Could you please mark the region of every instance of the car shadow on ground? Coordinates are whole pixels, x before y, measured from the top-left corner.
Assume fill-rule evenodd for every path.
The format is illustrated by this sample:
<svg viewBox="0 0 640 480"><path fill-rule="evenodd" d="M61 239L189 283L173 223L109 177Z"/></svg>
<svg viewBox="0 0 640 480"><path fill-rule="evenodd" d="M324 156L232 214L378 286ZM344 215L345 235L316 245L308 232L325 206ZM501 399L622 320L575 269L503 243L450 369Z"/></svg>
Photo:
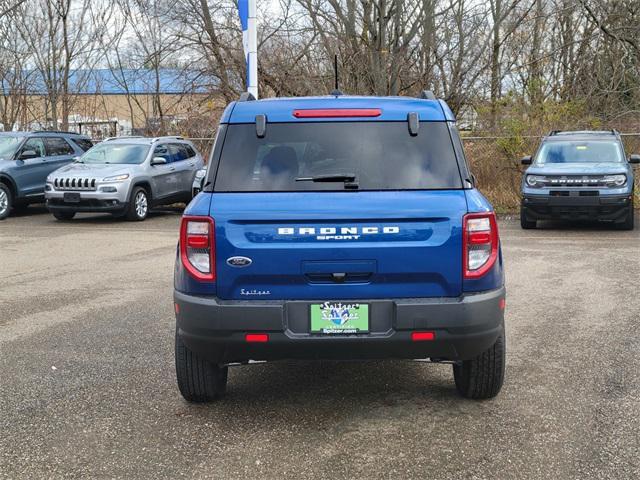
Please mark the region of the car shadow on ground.
<svg viewBox="0 0 640 480"><path fill-rule="evenodd" d="M539 220L535 229L525 230L520 228L519 223L519 217L516 215L507 214L499 217L499 222L508 221L510 229L516 229L525 232L535 232L536 230L549 231L564 231L587 232L591 231L598 232L609 231L613 232L618 231L623 232L626 230L619 230L616 225L610 222L589 221L579 220L575 221L549 220ZM636 229L640 229L640 211L637 211L635 217Z"/></svg>
<svg viewBox="0 0 640 480"><path fill-rule="evenodd" d="M540 230L577 231L617 231L624 232L617 225L609 222L585 221L538 221L536 229Z"/></svg>
<svg viewBox="0 0 640 480"><path fill-rule="evenodd" d="M373 410L380 409L402 412L404 406L438 408L448 405L475 403L460 396L455 387L451 365L439 365L408 361L324 362L279 362L230 368L227 392L223 398L212 403L199 405L184 403L183 414L210 420L230 409L237 415L244 411L248 417L255 413L256 405L268 406L270 416L281 417L295 423L312 415L326 420L327 425L340 421L345 421L359 412L366 415Z"/></svg>
<svg viewBox="0 0 640 480"><path fill-rule="evenodd" d="M122 217L117 217L107 213L78 213L71 221L55 222L62 224L86 224L139 223L141 222L129 222ZM44 204L33 204L26 207L22 207L14 210L11 214L12 217L19 218L23 218L34 217L40 215L45 215L50 216L53 220L53 215L48 211ZM147 220L165 216L181 216L185 208L185 204L173 204L175 205L164 206L153 208L149 210Z"/></svg>

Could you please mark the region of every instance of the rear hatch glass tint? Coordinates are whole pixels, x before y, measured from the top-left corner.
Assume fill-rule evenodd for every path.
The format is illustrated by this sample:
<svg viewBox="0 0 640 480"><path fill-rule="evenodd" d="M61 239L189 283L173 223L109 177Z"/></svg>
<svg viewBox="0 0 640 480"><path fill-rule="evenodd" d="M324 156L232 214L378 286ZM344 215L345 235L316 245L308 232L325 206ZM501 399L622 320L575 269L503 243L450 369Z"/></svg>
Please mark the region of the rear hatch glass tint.
<svg viewBox="0 0 640 480"><path fill-rule="evenodd" d="M461 178L447 124L443 122L421 122L417 136L410 136L407 122L304 122L267 124L264 138L257 137L255 124L229 124L213 189L218 192L280 192L357 189L361 190L437 190L462 188ZM327 181L327 177L346 177Z"/></svg>

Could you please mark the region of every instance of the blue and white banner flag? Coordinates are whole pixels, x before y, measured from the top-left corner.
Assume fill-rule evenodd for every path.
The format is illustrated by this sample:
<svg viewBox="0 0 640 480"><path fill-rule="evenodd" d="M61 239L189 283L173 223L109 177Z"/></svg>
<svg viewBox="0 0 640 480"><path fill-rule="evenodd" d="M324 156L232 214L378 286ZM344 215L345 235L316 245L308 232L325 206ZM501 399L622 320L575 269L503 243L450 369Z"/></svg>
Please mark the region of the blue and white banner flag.
<svg viewBox="0 0 640 480"><path fill-rule="evenodd" d="M253 94L254 98L258 98L257 67L257 39L256 16L256 0L238 0L238 8L243 34L243 47L246 63L246 79L247 91Z"/></svg>

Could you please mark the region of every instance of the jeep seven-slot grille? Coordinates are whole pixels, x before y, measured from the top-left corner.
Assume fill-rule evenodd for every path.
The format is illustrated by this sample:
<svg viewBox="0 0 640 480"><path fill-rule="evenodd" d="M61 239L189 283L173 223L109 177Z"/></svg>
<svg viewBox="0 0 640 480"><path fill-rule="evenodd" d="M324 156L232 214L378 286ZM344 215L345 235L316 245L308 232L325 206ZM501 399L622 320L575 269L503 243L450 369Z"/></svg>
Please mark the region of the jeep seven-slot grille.
<svg viewBox="0 0 640 480"><path fill-rule="evenodd" d="M91 191L96 190L96 179L82 178L54 178L54 185L55 189L60 190L78 190Z"/></svg>

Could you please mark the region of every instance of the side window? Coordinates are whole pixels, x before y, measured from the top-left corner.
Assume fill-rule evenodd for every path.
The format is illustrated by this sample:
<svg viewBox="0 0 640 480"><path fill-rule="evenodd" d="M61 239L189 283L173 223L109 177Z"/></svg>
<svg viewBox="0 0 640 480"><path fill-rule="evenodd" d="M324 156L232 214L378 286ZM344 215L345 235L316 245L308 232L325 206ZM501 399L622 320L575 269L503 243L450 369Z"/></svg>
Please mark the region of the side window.
<svg viewBox="0 0 640 480"><path fill-rule="evenodd" d="M75 152L73 148L61 137L45 137L44 142L47 156L52 156L73 155Z"/></svg>
<svg viewBox="0 0 640 480"><path fill-rule="evenodd" d="M167 163L171 163L172 161L172 155L167 145L159 145L155 147L153 157L160 157L165 159Z"/></svg>
<svg viewBox="0 0 640 480"><path fill-rule="evenodd" d="M187 153L187 158L191 158L196 156L197 155L195 151L191 146L187 144L183 144L183 146L185 149Z"/></svg>
<svg viewBox="0 0 640 480"><path fill-rule="evenodd" d="M75 144L79 146L83 151L86 151L92 148L93 144L91 140L83 138L74 138L73 140Z"/></svg>
<svg viewBox="0 0 640 480"><path fill-rule="evenodd" d="M464 151L463 143L458 130L455 126L450 126L450 131L452 138L455 152L458 157L464 159L464 166L468 172L461 172L464 176L472 174L469 162Z"/></svg>
<svg viewBox="0 0 640 480"><path fill-rule="evenodd" d="M31 150L31 151L35 151L38 157L45 157L45 150L44 143L42 138L29 138L23 145L20 151L20 153Z"/></svg>
<svg viewBox="0 0 640 480"><path fill-rule="evenodd" d="M170 149L173 157L173 161L176 162L184 160L188 158L186 150L185 150L183 145L179 144L170 144Z"/></svg>

